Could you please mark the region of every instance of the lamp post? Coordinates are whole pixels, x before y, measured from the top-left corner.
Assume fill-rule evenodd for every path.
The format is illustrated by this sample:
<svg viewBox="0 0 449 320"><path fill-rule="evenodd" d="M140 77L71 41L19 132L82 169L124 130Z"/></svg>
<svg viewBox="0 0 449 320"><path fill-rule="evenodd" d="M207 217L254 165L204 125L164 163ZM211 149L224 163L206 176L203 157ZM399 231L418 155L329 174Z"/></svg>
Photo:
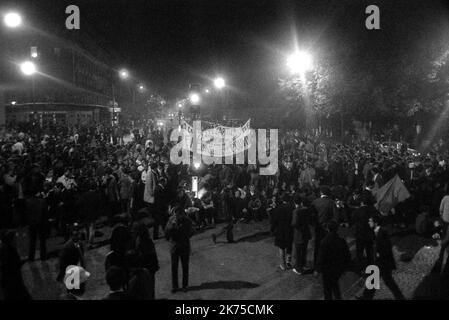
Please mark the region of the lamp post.
<svg viewBox="0 0 449 320"><path fill-rule="evenodd" d="M221 77L217 77L214 81L214 86L219 90L220 90L225 87L225 80Z"/></svg>
<svg viewBox="0 0 449 320"><path fill-rule="evenodd" d="M311 54L305 51L297 50L287 57L286 61L286 65L292 75L299 76L301 81L305 96L308 95L306 83L306 72L313 70L313 59ZM309 109L306 105L306 107L304 110L306 127L309 129L310 125L309 116L310 118Z"/></svg>
<svg viewBox="0 0 449 320"><path fill-rule="evenodd" d="M219 109L221 110L216 110L216 113L215 115L218 119L221 111L222 116L223 114L223 109L226 108L227 108L227 106L225 102L226 94L225 90L226 84L225 80L221 77L220 76L216 78L215 78L213 82L214 82L214 87L219 91L218 96L219 94Z"/></svg>
<svg viewBox="0 0 449 320"><path fill-rule="evenodd" d="M200 97L198 93L192 93L190 96L190 100L193 105L197 105L200 101Z"/></svg>
<svg viewBox="0 0 449 320"><path fill-rule="evenodd" d="M22 17L19 13L15 12L9 12L4 15L4 23L8 28L12 28L12 29L20 27L22 24Z"/></svg>
<svg viewBox="0 0 449 320"><path fill-rule="evenodd" d="M19 28L22 24L22 17L20 13L12 11L8 11L2 15L3 24L6 28L11 29L15 29ZM5 112L4 91L3 86L0 82L0 126L3 126L5 123Z"/></svg>
<svg viewBox="0 0 449 320"><path fill-rule="evenodd" d="M112 111L112 123L114 126L116 122L115 119L115 109L116 103L115 90L114 81L112 81L112 100L113 98L112 104L113 102ZM118 75L119 73L119 78L123 80L127 80L129 77L129 73L127 69L120 69Z"/></svg>
<svg viewBox="0 0 449 320"><path fill-rule="evenodd" d="M26 76L27 76L31 77L32 81L32 94L33 106L35 103L35 80L34 75L37 71L36 65L32 62L30 61L26 61L20 64L20 66L21 72Z"/></svg>
<svg viewBox="0 0 449 320"><path fill-rule="evenodd" d="M303 76L305 73L313 68L313 59L311 55L307 52L303 51L295 51L294 53L290 55L287 59L287 67L289 68L291 72L295 74L299 74Z"/></svg>

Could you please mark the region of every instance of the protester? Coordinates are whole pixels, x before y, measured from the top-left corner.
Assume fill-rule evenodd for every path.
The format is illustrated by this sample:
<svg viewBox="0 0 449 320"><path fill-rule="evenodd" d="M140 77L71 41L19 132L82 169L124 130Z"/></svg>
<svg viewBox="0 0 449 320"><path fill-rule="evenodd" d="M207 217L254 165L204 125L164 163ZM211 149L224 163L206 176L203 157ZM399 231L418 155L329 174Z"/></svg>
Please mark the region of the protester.
<svg viewBox="0 0 449 320"><path fill-rule="evenodd" d="M174 207L166 227L165 229L165 233L167 240L170 240L171 248L170 250L171 256L172 284L172 292L176 292L179 290L178 279L178 265L180 259L182 268L182 291L187 291L189 280L189 261L191 248L190 239L194 232L192 226L192 222L179 207Z"/></svg>
<svg viewBox="0 0 449 320"><path fill-rule="evenodd" d="M390 290L396 299L401 300L405 299L402 293L392 275L392 271L396 269L396 263L393 254L391 242L388 233L383 226L383 217L376 215L369 218L369 225L374 230L375 236L375 265L379 268L380 276L385 284ZM363 299L370 300L374 297L376 290L375 288L371 289L365 288L363 295Z"/></svg>
<svg viewBox="0 0 449 320"><path fill-rule="evenodd" d="M143 265L138 253L134 250L129 250L126 255L126 260L128 261L129 273L129 279L126 292L127 296L130 300L154 300L155 296L154 291L155 287L154 284L154 272L152 275L147 268L143 267Z"/></svg>
<svg viewBox="0 0 449 320"><path fill-rule="evenodd" d="M369 218L375 214L375 209L368 205L368 200L362 195L359 199L360 207L354 210L352 220L355 228L354 232L356 245L356 257L360 270L364 271L366 266L373 264L374 258L374 251L373 246L374 238L374 234L373 230L369 227Z"/></svg>
<svg viewBox="0 0 449 320"><path fill-rule="evenodd" d="M147 226L143 224L139 224L136 229L137 236L135 240L135 249L139 264L138 267L145 268L148 272L148 277L149 293L148 298L154 301L155 297L155 278L156 272L160 269L156 250L153 242L150 236L149 231ZM131 264L131 268L133 267Z"/></svg>
<svg viewBox="0 0 449 320"><path fill-rule="evenodd" d="M326 186L320 187L320 197L312 202L312 208L314 213L315 229L315 233L314 260L314 271L316 276L319 272L320 273L318 261L320 253L320 247L322 241L326 235L326 225L332 220L336 218L336 213L337 211L335 202L330 198L330 189Z"/></svg>
<svg viewBox="0 0 449 320"><path fill-rule="evenodd" d="M34 261L35 257L36 244L37 238L39 238L40 248L40 259L43 261L47 259L47 248L46 241L47 243L48 223L48 209L47 202L43 198L40 190L35 189L31 191L31 195L26 201L26 213L28 218L29 238L29 254L28 256L30 261Z"/></svg>
<svg viewBox="0 0 449 320"><path fill-rule="evenodd" d="M299 275L303 274L308 272L309 270L306 266L308 244L312 236L310 231L311 225L310 209L305 206L304 202L298 194L294 198L294 202L295 208L293 212L292 225L294 229L294 234L293 239L296 255L296 260L295 267L292 271Z"/></svg>
<svg viewBox="0 0 449 320"><path fill-rule="evenodd" d="M345 271L347 271L351 260L349 249L345 240L338 235L338 223L332 220L327 225L327 234L322 241L319 254L319 261L322 277L324 296L324 300L341 300L341 294L339 280Z"/></svg>
<svg viewBox="0 0 449 320"><path fill-rule="evenodd" d="M66 268L66 272L64 278L64 283L66 287L66 292L62 295L61 300L83 300L82 296L84 295L86 288L86 283L90 276L90 273L86 271L83 267L71 265ZM68 277L73 277L76 271L76 279L77 283L73 280ZM69 287L73 284L73 288Z"/></svg>
<svg viewBox="0 0 449 320"><path fill-rule="evenodd" d="M70 239L66 242L62 248L59 253L59 273L57 277L57 281L62 281L65 275L67 267L71 265L85 267L84 251L84 247L81 241L81 228L78 224L74 224L72 227Z"/></svg>
<svg viewBox="0 0 449 320"><path fill-rule="evenodd" d="M292 268L291 259L293 239L292 214L293 209L290 203L290 198L288 194L284 194L282 197L282 204L276 208L273 214L271 224L271 231L275 237L275 246L279 248L280 263L279 268L283 271Z"/></svg>
<svg viewBox="0 0 449 320"><path fill-rule="evenodd" d="M5 300L31 300L31 297L24 283L21 270L23 262L20 258L15 244L16 232L12 230L6 230L1 235L0 255L1 275L1 286Z"/></svg>
<svg viewBox="0 0 449 320"><path fill-rule="evenodd" d="M126 271L119 267L115 266L111 266L106 273L106 282L110 289L110 293L102 300L129 300L128 294L126 293L127 279Z"/></svg>

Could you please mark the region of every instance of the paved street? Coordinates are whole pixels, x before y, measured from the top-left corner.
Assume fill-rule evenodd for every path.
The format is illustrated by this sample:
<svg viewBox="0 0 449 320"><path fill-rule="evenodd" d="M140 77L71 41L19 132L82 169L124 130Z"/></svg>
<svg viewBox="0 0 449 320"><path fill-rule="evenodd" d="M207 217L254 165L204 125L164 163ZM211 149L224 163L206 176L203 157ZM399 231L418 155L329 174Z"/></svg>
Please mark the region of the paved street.
<svg viewBox="0 0 449 320"><path fill-rule="evenodd" d="M156 289L157 299L239 299L305 300L322 299L322 291L320 279L310 275L299 276L290 271L281 271L278 267L277 251L273 244L273 238L269 235L267 222L240 224L235 227L236 244L227 244L224 239L214 245L211 239L211 229L195 235L192 240L193 249L190 267L190 291L183 293L171 294L169 245L165 239L156 240L156 246L161 268L157 274ZM396 237L394 252L398 261L403 252L416 252L411 262L398 262L398 268L395 277L407 298L411 298L415 289L429 272L438 256L439 247L427 246L425 241L415 236ZM63 290L62 286L55 282L57 259L52 258L44 262L39 261L24 264L23 271L26 282L35 299L57 299ZM108 291L104 278L104 261L108 248L108 244L87 252L87 269L92 275L85 295L85 299L101 299ZM353 272L348 272L341 280L342 291L345 299L353 299L356 294L360 294L364 281ZM391 293L382 285L375 299L391 299ZM355 249L353 240L348 236L348 241L353 255ZM52 239L50 246L57 246L61 239ZM313 249L310 247L308 260L311 264ZM104 234L100 242L108 237L108 231L103 229Z"/></svg>

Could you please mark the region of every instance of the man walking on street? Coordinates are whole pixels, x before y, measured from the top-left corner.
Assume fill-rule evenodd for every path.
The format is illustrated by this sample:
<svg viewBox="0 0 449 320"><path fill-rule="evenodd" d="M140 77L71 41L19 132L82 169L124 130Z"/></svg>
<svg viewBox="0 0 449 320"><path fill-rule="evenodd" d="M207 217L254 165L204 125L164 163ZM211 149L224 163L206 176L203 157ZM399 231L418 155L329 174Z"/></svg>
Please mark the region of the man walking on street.
<svg viewBox="0 0 449 320"><path fill-rule="evenodd" d="M35 257L36 245L37 239L39 239L40 247L40 259L43 261L47 259L46 248L46 244L48 228L48 213L46 200L42 198L40 191L33 190L33 193L30 198L26 200L26 211L29 222L29 235L30 239L29 246L29 254L28 256L30 261L34 261Z"/></svg>
<svg viewBox="0 0 449 320"><path fill-rule="evenodd" d="M180 259L183 271L182 282L182 287L183 291L186 291L188 286L189 270L189 261L191 245L190 244L190 239L194 232L192 225L192 222L179 207L174 207L166 227L165 232L165 236L171 243L172 292L174 293L179 290L178 279L178 264Z"/></svg>
<svg viewBox="0 0 449 320"><path fill-rule="evenodd" d="M392 271L396 269L396 265L393 254L391 241L387 231L382 226L382 218L379 214L369 218L369 225L374 230L375 236L374 246L375 258L375 265L378 266L382 280L392 293L397 300L403 300L405 299L402 293L392 275ZM372 300L374 297L376 289L370 289L366 288L363 293L363 300Z"/></svg>
<svg viewBox="0 0 449 320"><path fill-rule="evenodd" d="M330 197L330 191L329 187L323 186L320 191L321 195L318 199L314 200L312 204L312 210L314 211L314 215L313 219L315 223L315 230L314 253L314 270L315 276L320 272L318 262L319 257L320 253L320 246L323 239L326 235L326 227L328 223L332 220L336 218L337 210L335 203Z"/></svg>
<svg viewBox="0 0 449 320"><path fill-rule="evenodd" d="M294 229L294 245L296 253L296 259L295 268L292 270L297 274L303 274L308 271L309 271L306 267L307 250L309 241L311 239L310 222L310 216L309 209L304 204L299 194L295 194L294 200L295 208L293 212L292 222L292 226Z"/></svg>
<svg viewBox="0 0 449 320"><path fill-rule="evenodd" d="M373 249L374 233L372 229L369 225L369 219L373 214L373 208L368 205L366 197L362 196L359 198L360 203L360 207L354 210L353 217L353 221L355 229L356 254L357 262L360 268L364 270L365 264L364 266L365 260L367 265L373 264Z"/></svg>
<svg viewBox="0 0 449 320"><path fill-rule="evenodd" d="M291 258L293 239L292 217L292 213L293 209L290 203L289 204L290 198L286 192L282 197L282 204L274 210L274 213L272 217L271 232L273 232L275 236L275 246L279 248L280 258L281 262L279 268L283 271L292 267L291 262Z"/></svg>

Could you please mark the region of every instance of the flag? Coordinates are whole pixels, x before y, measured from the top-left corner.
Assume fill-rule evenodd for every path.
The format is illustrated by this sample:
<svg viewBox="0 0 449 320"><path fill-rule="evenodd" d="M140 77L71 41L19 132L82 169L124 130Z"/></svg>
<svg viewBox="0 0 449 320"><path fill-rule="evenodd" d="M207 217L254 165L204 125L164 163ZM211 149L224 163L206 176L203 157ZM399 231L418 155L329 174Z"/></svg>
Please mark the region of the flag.
<svg viewBox="0 0 449 320"><path fill-rule="evenodd" d="M410 193L409 192L398 175L394 175L396 176L393 178L375 192L377 202L376 206L379 211L384 215L388 214L390 210L396 206L399 203L404 201L410 197Z"/></svg>

